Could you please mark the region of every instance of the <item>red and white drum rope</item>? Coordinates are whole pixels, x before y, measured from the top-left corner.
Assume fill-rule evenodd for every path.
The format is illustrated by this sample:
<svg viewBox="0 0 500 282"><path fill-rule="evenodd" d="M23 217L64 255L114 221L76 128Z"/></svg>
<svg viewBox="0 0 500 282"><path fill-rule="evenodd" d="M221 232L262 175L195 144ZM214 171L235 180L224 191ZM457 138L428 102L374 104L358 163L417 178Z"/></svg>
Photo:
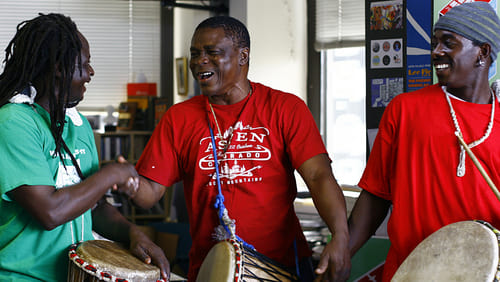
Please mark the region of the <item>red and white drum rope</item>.
<svg viewBox="0 0 500 282"><path fill-rule="evenodd" d="M94 266L81 258L76 251L79 244L71 244L69 251L69 258L84 271L104 281L125 282L129 281L128 279L117 277L108 272L102 271L98 269ZM155 282L167 282L163 279L159 279Z"/></svg>

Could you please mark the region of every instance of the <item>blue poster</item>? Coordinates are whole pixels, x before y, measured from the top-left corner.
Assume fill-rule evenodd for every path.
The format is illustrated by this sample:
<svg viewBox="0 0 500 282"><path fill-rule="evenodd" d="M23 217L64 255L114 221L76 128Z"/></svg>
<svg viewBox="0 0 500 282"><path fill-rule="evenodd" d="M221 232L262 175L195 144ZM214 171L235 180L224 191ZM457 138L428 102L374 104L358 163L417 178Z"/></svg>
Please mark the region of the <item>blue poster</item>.
<svg viewBox="0 0 500 282"><path fill-rule="evenodd" d="M432 81L431 48L432 24L432 0L421 0L419 1L407 1L407 71L407 91L410 92L421 88L430 85Z"/></svg>
<svg viewBox="0 0 500 282"><path fill-rule="evenodd" d="M403 93L404 88L403 77L393 77L389 78L381 78L371 79L370 83L371 91L371 104L372 108L379 108L386 107L392 99L397 95Z"/></svg>

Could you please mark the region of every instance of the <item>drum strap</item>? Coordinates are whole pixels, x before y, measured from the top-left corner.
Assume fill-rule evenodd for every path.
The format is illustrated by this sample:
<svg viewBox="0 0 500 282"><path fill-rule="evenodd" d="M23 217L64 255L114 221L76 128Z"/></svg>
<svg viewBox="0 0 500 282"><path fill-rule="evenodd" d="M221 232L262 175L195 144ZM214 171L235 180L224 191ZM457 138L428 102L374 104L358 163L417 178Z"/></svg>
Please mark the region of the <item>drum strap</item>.
<svg viewBox="0 0 500 282"><path fill-rule="evenodd" d="M220 179L218 161L217 155L216 144L212 127L211 126L209 121L208 124L210 132L213 148L214 161L216 174L216 178L218 190L218 195L216 196L216 200L214 205L217 210L218 208L218 214L221 225L230 236L231 238L235 238L239 241L242 242L245 247L255 250L253 246L247 243L236 235L234 220L229 217L228 212L224 205L224 197L222 193Z"/></svg>
<svg viewBox="0 0 500 282"><path fill-rule="evenodd" d="M214 205L217 210L218 208L218 214L221 225L227 234L229 234L231 238L236 240L242 243L244 247L248 248L255 251L257 250L254 247L243 240L238 236L236 234L235 230L236 228L233 220L229 217L228 212L224 205L224 197L222 193L221 186L219 171L217 152L215 139L212 127L211 126L209 121L208 123L209 129L213 146L214 163L216 175L216 181L218 189L218 194ZM299 265L298 256L298 252L296 240L294 240L294 248L295 256L296 272L298 277L300 277ZM216 227L216 234L218 230Z"/></svg>
<svg viewBox="0 0 500 282"><path fill-rule="evenodd" d="M300 272L300 268L298 254L297 242L296 238L293 242L295 258L296 273L298 277L301 277Z"/></svg>
<svg viewBox="0 0 500 282"><path fill-rule="evenodd" d="M83 174L77 161L66 144L62 138L62 144L64 148L64 149L69 155L73 164L76 169L81 180L82 182L85 178ZM85 214L81 214L81 240L79 241L74 239L74 234L72 221L69 221L71 232L72 240L72 244L76 244L75 243L84 241L84 218ZM65 169L66 169L64 162L62 162Z"/></svg>

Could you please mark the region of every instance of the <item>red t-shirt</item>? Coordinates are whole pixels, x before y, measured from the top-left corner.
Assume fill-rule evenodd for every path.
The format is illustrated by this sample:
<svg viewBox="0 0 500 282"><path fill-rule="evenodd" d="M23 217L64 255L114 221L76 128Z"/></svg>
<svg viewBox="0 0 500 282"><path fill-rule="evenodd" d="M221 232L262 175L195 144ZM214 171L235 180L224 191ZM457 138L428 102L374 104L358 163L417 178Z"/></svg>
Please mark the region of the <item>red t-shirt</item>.
<svg viewBox="0 0 500 282"><path fill-rule="evenodd" d="M399 266L418 244L429 235L444 226L459 221L477 219L489 222L496 228L500 228L500 203L470 158L466 157L466 174L462 177L457 176L460 149L449 107L446 101L445 94L439 85L433 85L411 93L400 94L393 99L386 109L380 123L380 127L364 173L359 183L360 187L380 197L392 201L393 207L391 216L388 223L388 233L391 245L384 268L384 281L389 281ZM469 144L483 136L490 120L491 112L491 104L476 104L450 98L458 120L465 141ZM490 135L483 143L471 149L479 160L496 186L500 186L500 110L496 102L494 125Z"/></svg>
<svg viewBox="0 0 500 282"><path fill-rule="evenodd" d="M297 96L272 89L261 84L252 83L252 94L244 100L232 105L213 105L217 120L216 124L210 109L207 97L200 95L171 107L164 116L156 128L137 165L138 173L167 187L183 179L193 245L190 251L190 268L188 278L194 281L199 267L209 250L216 242L212 237L215 227L219 224L217 210L213 207L218 190L215 175L213 151L208 122L214 131L218 153L224 149L224 141L219 138L218 124L223 136L229 136L230 128L234 129L225 159L219 158L221 186L229 216L236 221L236 234L246 242L253 245L259 252L281 263L291 267L295 266L295 259L293 243L296 238L300 257L310 256L311 254L294 211L293 202L297 194L294 170L310 158L326 151L313 117L304 102Z"/></svg>

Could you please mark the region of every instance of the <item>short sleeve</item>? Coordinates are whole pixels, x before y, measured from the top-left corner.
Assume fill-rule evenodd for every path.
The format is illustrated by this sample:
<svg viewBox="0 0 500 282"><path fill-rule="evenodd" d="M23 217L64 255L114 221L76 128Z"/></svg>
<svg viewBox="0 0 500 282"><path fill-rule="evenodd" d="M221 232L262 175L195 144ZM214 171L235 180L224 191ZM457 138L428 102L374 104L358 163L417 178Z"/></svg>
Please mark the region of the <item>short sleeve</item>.
<svg viewBox="0 0 500 282"><path fill-rule="evenodd" d="M140 157L136 165L136 168L139 174L165 186L169 186L180 180L180 169L178 163L178 155L175 149L174 139L175 139L174 132L171 126L172 122L171 118L172 114L171 111L167 111L155 129Z"/></svg>
<svg viewBox="0 0 500 282"><path fill-rule="evenodd" d="M287 145L287 153L290 157L292 164L295 169L299 168L305 161L319 154L327 153L327 151L315 121L309 109L306 105L300 98L293 96L292 103L287 103L286 108L282 111L283 115L284 138Z"/></svg>
<svg viewBox="0 0 500 282"><path fill-rule="evenodd" d="M54 185L53 173L50 171L49 161L44 151L49 149L44 146L46 136L44 136L43 131L39 124L34 117L24 112L20 111L14 115L4 118L0 118L0 148L0 155L2 158L2 163L0 171L0 187L3 199L10 199L4 194L22 185Z"/></svg>

